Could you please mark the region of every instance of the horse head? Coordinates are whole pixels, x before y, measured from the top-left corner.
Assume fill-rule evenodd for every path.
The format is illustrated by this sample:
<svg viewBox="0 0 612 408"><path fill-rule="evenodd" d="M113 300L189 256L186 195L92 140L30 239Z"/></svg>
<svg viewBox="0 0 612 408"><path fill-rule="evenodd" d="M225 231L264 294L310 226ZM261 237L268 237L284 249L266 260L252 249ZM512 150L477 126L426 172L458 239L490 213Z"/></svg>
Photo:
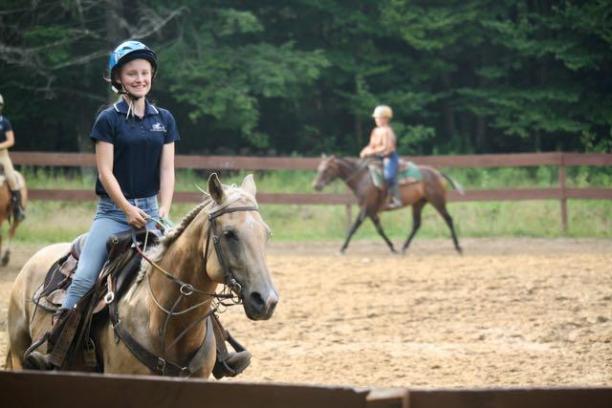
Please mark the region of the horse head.
<svg viewBox="0 0 612 408"><path fill-rule="evenodd" d="M246 315L253 320L266 320L271 317L279 299L278 292L273 283L265 259L265 248L271 234L270 229L260 215L255 197L256 193L256 186L252 175L246 176L239 187L222 185L216 174L212 174L208 181L208 191L215 205L209 212L210 231L212 236L204 238L208 242L205 246L213 247L204 256L210 255L209 262L214 263L206 268L209 278L215 282L226 284L241 298Z"/></svg>
<svg viewBox="0 0 612 408"><path fill-rule="evenodd" d="M322 159L319 165L317 170L317 174L312 184L313 188L317 191L320 191L332 181L339 176L339 169L338 162L335 155L327 156L322 154Z"/></svg>

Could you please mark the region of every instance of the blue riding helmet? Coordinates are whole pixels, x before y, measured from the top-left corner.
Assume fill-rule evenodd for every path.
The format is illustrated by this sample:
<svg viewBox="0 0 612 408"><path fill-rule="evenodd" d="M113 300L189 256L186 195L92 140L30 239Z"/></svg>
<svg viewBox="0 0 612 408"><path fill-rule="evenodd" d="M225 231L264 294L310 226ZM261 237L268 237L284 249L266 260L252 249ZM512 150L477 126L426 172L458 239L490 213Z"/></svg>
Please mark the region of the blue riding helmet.
<svg viewBox="0 0 612 408"><path fill-rule="evenodd" d="M150 62L153 71L152 75L154 79L157 71L157 57L155 52L139 41L130 40L122 43L110 54L108 64L108 71L112 86L117 92L122 86L114 81L113 77L115 70L119 68L128 62L137 59L144 59Z"/></svg>

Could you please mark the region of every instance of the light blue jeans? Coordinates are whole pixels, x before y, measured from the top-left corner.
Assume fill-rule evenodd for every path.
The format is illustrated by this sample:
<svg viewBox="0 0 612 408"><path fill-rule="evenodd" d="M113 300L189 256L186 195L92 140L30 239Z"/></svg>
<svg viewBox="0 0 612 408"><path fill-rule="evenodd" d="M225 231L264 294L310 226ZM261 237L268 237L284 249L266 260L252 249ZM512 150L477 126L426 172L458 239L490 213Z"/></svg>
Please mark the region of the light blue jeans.
<svg viewBox="0 0 612 408"><path fill-rule="evenodd" d="M132 228L128 223L124 212L108 197L101 197L98 203L94 220L87 236L86 241L81 253L76 271L73 276L72 283L69 287L62 308L73 308L78 302L94 285L107 258L106 242L111 235L126 231ZM127 199L131 204L143 210L152 218L147 225L147 229L155 229L154 219L159 219L157 197L153 196L146 198Z"/></svg>

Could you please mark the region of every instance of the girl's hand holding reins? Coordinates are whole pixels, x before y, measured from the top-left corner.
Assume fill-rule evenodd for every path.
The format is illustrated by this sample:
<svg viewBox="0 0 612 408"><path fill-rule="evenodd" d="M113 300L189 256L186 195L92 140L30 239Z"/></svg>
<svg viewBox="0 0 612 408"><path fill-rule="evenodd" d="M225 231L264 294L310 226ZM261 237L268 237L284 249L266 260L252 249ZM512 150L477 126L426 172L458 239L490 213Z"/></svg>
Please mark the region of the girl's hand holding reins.
<svg viewBox="0 0 612 408"><path fill-rule="evenodd" d="M135 206L130 204L124 211L126 215L128 224L138 229L146 227L147 219L149 218L148 214L141 209Z"/></svg>

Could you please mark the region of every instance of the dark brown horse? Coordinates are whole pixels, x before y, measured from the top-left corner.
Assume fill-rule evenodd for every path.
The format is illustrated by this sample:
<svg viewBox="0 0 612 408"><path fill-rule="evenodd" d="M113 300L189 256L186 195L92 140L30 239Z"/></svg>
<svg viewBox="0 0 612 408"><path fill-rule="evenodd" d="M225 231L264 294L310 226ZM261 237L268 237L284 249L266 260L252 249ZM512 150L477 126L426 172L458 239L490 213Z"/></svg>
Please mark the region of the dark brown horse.
<svg viewBox="0 0 612 408"><path fill-rule="evenodd" d="M313 187L319 191L336 178L342 179L353 192L357 198L360 211L354 223L351 227L340 251L344 253L353 235L367 216L372 220L378 233L384 240L392 252L396 253L393 244L386 235L382 227L378 213L400 208L387 208L387 191L376 187L369 173L367 161L350 158L340 158L333 156L324 156L318 168L318 173L313 183ZM419 228L421 224L421 213L423 208L427 203L431 203L445 221L450 229L456 250L461 254L462 250L457 238L452 219L446 208L446 192L447 180L457 190L462 193L461 187L449 177L433 168L426 166L419 166L422 176L422 180L414 183L400 185L402 207L412 205L413 219L412 230L402 248L402 254L406 251Z"/></svg>

